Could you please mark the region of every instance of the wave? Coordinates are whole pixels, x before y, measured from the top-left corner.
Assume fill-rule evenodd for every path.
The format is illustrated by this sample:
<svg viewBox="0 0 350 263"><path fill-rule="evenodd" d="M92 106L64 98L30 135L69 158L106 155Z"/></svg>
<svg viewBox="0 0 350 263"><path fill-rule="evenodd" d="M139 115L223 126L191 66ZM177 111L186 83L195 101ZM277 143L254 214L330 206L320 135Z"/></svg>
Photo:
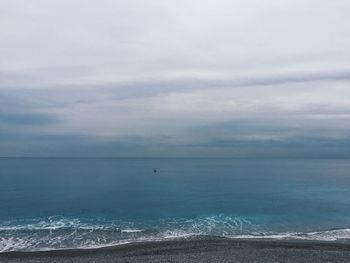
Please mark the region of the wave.
<svg viewBox="0 0 350 263"><path fill-rule="evenodd" d="M120 231L123 233L139 233L145 231L141 229L124 229Z"/></svg>
<svg viewBox="0 0 350 263"><path fill-rule="evenodd" d="M315 232L295 232L273 233L269 232L265 233L255 233L248 235L240 235L226 236L230 238L243 239L277 239L296 240L300 240L329 241L346 240L350 240L350 229L344 228L345 229L327 230Z"/></svg>
<svg viewBox="0 0 350 263"><path fill-rule="evenodd" d="M189 238L197 236L217 236L238 239L270 239L331 241L342 240L350 240L350 229L346 228L342 229L336 229L314 232L280 232L266 231L266 227L261 226L253 223L251 219L224 215L215 215L190 219L169 219L159 220L155 222L130 222L119 220L108 220L101 218L86 219L57 216L44 218L6 221L0 221L0 252L15 251L31 251L65 249L76 248L94 248L117 245L135 242L158 241L180 238Z"/></svg>
<svg viewBox="0 0 350 263"><path fill-rule="evenodd" d="M92 230L99 229L112 229L120 226L120 223L116 221L109 221L97 218L91 219L87 219L69 218L61 216L51 216L46 218L22 219L7 221L0 221L0 231L9 230L50 230L67 229L71 228Z"/></svg>

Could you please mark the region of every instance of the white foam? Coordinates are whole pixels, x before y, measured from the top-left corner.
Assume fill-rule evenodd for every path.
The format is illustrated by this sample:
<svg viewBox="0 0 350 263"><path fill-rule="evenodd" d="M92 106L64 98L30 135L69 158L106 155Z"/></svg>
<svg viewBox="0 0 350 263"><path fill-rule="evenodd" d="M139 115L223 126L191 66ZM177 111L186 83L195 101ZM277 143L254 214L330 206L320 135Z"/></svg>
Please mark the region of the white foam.
<svg viewBox="0 0 350 263"><path fill-rule="evenodd" d="M231 238L242 239L281 239L302 240L329 241L350 240L350 229L346 228L347 229L340 229L323 231L306 233L300 232L295 232L275 233L277 234L269 233L259 233L243 235L232 235L227 237Z"/></svg>
<svg viewBox="0 0 350 263"><path fill-rule="evenodd" d="M140 229L124 229L120 231L123 233L137 233L144 232L144 230Z"/></svg>
<svg viewBox="0 0 350 263"><path fill-rule="evenodd" d="M173 230L171 231L170 230L163 232L160 236L161 238L168 239L182 238L186 238L194 236L196 236L200 235L199 233L189 232L188 232L181 230Z"/></svg>
<svg viewBox="0 0 350 263"><path fill-rule="evenodd" d="M29 220L0 221L0 230L8 231L17 230L56 230L69 228L73 229L96 230L96 229L107 230L114 229L123 224L123 222L115 221L108 221L101 219L97 219L89 220L85 220L83 223L80 219L74 218L67 218L59 216L51 216L53 217L35 219Z"/></svg>
<svg viewBox="0 0 350 263"><path fill-rule="evenodd" d="M263 228L244 218L221 215L216 215L212 216L204 217L193 219L171 219L158 221L151 224L138 225L132 222L125 222L116 220L112 221L108 221L104 219L74 219L57 216L40 219L9 221L0 221L0 252L11 251L28 251L51 250L77 248L84 249L111 246L135 242L158 241L180 238L187 238L200 235L207 236L219 236L231 238L250 239L292 239L327 241L350 240L350 228L305 233L301 232L285 232L279 233L262 231Z"/></svg>

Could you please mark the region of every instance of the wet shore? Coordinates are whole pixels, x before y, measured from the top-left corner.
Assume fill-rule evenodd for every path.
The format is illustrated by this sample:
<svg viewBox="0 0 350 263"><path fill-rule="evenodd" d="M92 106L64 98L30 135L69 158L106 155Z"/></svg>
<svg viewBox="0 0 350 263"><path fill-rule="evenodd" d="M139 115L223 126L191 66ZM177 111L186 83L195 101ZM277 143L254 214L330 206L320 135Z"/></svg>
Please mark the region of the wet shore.
<svg viewBox="0 0 350 263"><path fill-rule="evenodd" d="M196 239L138 243L109 247L93 249L79 249L32 252L9 252L0 254L0 262L7 262L11 263L24 262L32 263L51 262L60 262L64 263L73 262L99 262L103 263L116 262L227 262L268 262L272 263L277 262L350 262L350 243L346 242L295 241L267 240L240 240L210 237Z"/></svg>

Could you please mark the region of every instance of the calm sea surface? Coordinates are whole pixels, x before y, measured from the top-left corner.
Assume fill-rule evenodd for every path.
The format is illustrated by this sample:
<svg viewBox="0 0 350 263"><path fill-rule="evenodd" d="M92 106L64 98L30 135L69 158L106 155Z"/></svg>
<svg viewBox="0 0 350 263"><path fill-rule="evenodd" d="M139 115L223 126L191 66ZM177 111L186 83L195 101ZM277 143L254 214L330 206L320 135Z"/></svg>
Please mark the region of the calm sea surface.
<svg viewBox="0 0 350 263"><path fill-rule="evenodd" d="M0 251L98 247L136 241L158 240L199 235L213 235L230 237L332 240L350 239L350 160L247 160L225 159L16 159L2 158L0 162Z"/></svg>

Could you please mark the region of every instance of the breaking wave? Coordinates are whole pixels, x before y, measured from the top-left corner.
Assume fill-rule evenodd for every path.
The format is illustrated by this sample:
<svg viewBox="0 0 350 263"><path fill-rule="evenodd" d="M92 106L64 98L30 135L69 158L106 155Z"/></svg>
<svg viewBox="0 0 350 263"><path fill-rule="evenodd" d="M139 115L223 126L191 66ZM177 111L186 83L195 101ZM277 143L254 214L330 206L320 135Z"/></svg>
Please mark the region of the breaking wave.
<svg viewBox="0 0 350 263"><path fill-rule="evenodd" d="M119 220L67 218L59 216L35 219L4 221L0 221L0 252L17 251L32 251L61 249L84 248L93 248L117 245L135 242L158 241L180 238L188 238L196 236L220 236L230 238L253 239L293 239L308 240L331 241L350 239L350 228L338 229L314 232L275 232L269 231L247 219L238 217L222 215L216 215L191 219L174 219L160 220L156 222L145 222L141 223L129 222Z"/></svg>

